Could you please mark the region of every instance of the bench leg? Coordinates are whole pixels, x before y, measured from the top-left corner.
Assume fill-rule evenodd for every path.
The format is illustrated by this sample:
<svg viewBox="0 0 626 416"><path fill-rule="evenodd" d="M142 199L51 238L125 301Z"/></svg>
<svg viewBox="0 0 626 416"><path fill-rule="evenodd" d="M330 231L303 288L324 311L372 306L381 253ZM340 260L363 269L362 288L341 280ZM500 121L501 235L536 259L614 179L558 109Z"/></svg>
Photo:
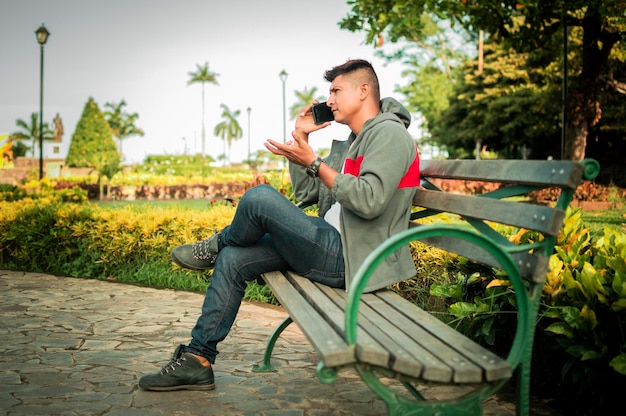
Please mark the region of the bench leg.
<svg viewBox="0 0 626 416"><path fill-rule="evenodd" d="M535 329L533 326L528 332L526 338L526 344L524 349L522 358L517 369L517 389L516 393L517 397L516 416L528 416L530 412L530 390L531 362L533 354L533 349L535 333ZM538 314L540 297L543 284L534 286L530 296L528 318L534 322Z"/></svg>
<svg viewBox="0 0 626 416"><path fill-rule="evenodd" d="M271 336L266 347L262 364L255 364L253 367L253 372L272 372L276 371L271 364L271 357L273 349L277 340L283 331L294 321L288 316L274 331Z"/></svg>
<svg viewBox="0 0 626 416"><path fill-rule="evenodd" d="M526 348L524 360L521 361L517 370L517 391L516 393L517 397L516 416L528 416L530 411L530 387L531 365L532 353L534 337L534 330L529 336L528 342Z"/></svg>

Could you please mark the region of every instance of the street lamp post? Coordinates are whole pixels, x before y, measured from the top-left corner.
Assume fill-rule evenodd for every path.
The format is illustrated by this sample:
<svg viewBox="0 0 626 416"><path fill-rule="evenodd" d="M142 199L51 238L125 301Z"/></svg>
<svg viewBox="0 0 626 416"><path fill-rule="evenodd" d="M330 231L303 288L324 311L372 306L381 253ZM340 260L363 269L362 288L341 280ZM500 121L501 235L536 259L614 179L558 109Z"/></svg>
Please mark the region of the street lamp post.
<svg viewBox="0 0 626 416"><path fill-rule="evenodd" d="M250 122L251 108L249 107L247 107L248 125L248 153L247 160L249 165L251 165L251 157L250 138Z"/></svg>
<svg viewBox="0 0 626 416"><path fill-rule="evenodd" d="M564 148L567 132L567 121L568 81L568 31L567 22L565 18L565 3L563 6L563 13L564 13L562 21L563 28L563 67L562 90L562 113L561 150L560 159L564 160Z"/></svg>
<svg viewBox="0 0 626 416"><path fill-rule="evenodd" d="M39 114L40 118L39 129L39 179L41 180L43 177L43 79L44 57L44 46L50 34L47 30L43 24L35 31L37 40L40 45L40 110Z"/></svg>
<svg viewBox="0 0 626 416"><path fill-rule="evenodd" d="M286 80L288 76L287 72L283 69L280 73L279 76L282 83L282 87L283 109L283 143L287 142L286 141L286 107L285 90L285 86Z"/></svg>

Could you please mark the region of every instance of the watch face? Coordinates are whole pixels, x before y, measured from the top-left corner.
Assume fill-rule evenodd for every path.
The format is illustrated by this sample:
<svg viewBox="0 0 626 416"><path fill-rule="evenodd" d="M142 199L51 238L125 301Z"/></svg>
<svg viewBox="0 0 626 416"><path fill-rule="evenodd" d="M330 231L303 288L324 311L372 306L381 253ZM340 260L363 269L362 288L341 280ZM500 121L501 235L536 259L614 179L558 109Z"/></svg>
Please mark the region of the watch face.
<svg viewBox="0 0 626 416"><path fill-rule="evenodd" d="M319 158L317 158L306 169L306 174L313 178L317 177L320 167L321 162L322 164L322 160Z"/></svg>

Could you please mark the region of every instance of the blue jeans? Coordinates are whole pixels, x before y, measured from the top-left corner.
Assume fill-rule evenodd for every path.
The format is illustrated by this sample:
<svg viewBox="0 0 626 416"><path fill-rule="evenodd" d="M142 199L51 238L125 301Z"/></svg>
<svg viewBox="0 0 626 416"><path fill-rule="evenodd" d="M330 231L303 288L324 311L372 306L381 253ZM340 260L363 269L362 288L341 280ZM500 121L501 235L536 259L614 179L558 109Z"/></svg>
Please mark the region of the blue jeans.
<svg viewBox="0 0 626 416"><path fill-rule="evenodd" d="M290 269L311 280L333 287L345 288L344 270L341 237L338 231L322 218L307 215L279 192L269 185L259 185L247 191L241 199L231 224L222 231L219 237L219 253L202 308L202 313L191 333L192 341L184 350L205 357L213 364L218 353L217 344L226 338L235 320L248 282L256 279L262 273L277 270L284 271Z"/></svg>

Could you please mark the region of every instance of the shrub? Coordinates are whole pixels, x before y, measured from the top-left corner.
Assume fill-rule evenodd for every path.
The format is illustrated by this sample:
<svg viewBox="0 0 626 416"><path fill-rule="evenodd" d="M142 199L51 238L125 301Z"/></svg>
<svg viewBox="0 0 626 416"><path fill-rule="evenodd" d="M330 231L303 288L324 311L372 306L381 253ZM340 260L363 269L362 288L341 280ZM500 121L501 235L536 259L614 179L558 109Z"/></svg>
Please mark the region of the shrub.
<svg viewBox="0 0 626 416"><path fill-rule="evenodd" d="M556 249L557 253L551 257L551 270L544 288L541 326L543 330L542 339L546 346L546 360L563 371L551 375L561 388L562 405L566 407L567 413L590 414L610 413L620 402L620 391L626 383L626 235L608 227L604 228L604 234L596 238L582 223L580 210L575 210L567 219Z"/></svg>
<svg viewBox="0 0 626 416"><path fill-rule="evenodd" d="M146 284L151 286L205 292L210 280L210 274L184 270L172 264L169 253L173 247L205 238L215 229L220 229L229 224L234 213L233 205L215 204L212 209L204 211L191 211L178 207L147 209L146 205L125 207L118 209L106 209L90 203L78 204L61 203L55 200L42 198L37 200L27 199L17 202L0 202L0 264L7 269L42 272L66 276L97 279L104 279ZM261 287L253 282L246 293L246 300L259 296L271 302L277 303L269 289Z"/></svg>
<svg viewBox="0 0 626 416"><path fill-rule="evenodd" d="M618 405L620 397L617 389L626 384L626 235L612 228L605 228L604 234L597 238L583 225L581 209L568 209L566 220L550 260L550 269L542 294L533 360L534 385L548 396L559 398L558 406L567 414L609 414L611 409ZM440 281L431 286L431 294L442 297L453 303L447 308L453 324L501 354L508 350L514 335L516 309L513 289L492 270L475 266L461 258L452 256L459 265L458 272L448 281ZM532 238L532 233L521 230L511 230L511 236L517 238Z"/></svg>
<svg viewBox="0 0 626 416"><path fill-rule="evenodd" d="M88 195L86 191L77 186L73 186L57 187L57 183L47 178L30 181L23 186L4 185L0 187L0 201L7 201L11 202L23 200L23 199L34 200L78 203L87 201Z"/></svg>

